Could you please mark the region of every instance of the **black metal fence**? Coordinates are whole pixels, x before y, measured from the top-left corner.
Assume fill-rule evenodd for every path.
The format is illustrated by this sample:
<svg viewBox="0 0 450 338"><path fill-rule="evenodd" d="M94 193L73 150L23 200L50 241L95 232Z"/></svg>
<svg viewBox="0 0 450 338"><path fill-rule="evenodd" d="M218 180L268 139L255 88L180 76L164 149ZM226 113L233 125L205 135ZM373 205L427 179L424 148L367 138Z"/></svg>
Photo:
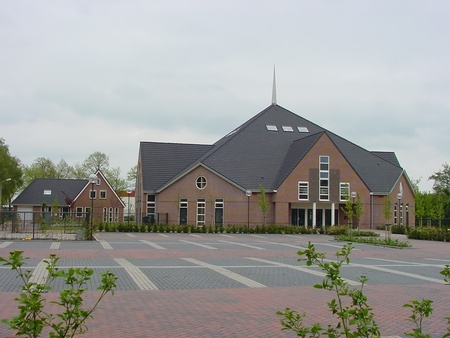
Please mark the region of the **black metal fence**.
<svg viewBox="0 0 450 338"><path fill-rule="evenodd" d="M82 226L89 218L89 213L61 213L53 214L49 212L29 212L7 211L0 211L0 239L21 239L25 240L32 239L76 240L81 238Z"/></svg>

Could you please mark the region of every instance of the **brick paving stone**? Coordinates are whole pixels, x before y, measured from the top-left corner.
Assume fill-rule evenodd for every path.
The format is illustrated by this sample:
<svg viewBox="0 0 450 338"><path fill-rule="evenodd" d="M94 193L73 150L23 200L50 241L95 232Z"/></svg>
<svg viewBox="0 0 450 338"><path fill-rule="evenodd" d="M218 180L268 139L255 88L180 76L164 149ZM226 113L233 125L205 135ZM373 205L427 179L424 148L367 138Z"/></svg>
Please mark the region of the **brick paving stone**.
<svg viewBox="0 0 450 338"><path fill-rule="evenodd" d="M86 301L90 305L100 293L95 290L100 282L97 272L111 271L119 276L117 291L113 296L109 295L102 301L93 319L88 321L89 332L84 337L295 337L292 333L281 331L280 318L274 313L287 307L307 312L306 323L317 321L324 323L335 322L325 303L333 298L333 293L312 288L313 283L321 282L321 278L282 266L266 264L262 260L305 267L304 262L297 262L296 251L310 241L316 243L318 251L326 252L328 258L333 258L335 253L344 243L335 242L331 237L315 235L308 236L258 235L259 237L240 234L200 234L196 237L189 234L164 234L136 233L134 238L123 233L100 233L95 236L113 248L108 250L98 242L60 242L59 249L51 248L53 241L14 241L6 246L0 240L0 257L7 257L11 250L23 250L25 256L31 257L26 265L32 270L52 252L60 256L60 266L91 266L96 272L89 283ZM369 266L378 266L397 271L439 279L440 268L450 261L450 244L440 242L411 241L412 249L395 249L356 244L350 258L356 265L343 268L344 277L354 279L363 273L370 278L365 290L383 336L402 336L413 327L406 319L411 313L402 305L412 299L429 298L433 300L434 314L424 322L427 332L437 337L445 333L446 321L442 318L448 315L449 286L402 275L375 270ZM10 269L0 268L0 318L10 318L17 308L13 300L20 288L20 282ZM153 282L161 290L141 290L124 267L116 262L117 257L126 260ZM265 285L265 288L251 288L205 266L198 266L182 258L189 258L222 268ZM0 338L13 337L0 323ZM167 249L159 250L140 241L145 240ZM213 250L183 242L181 240L218 248ZM55 300L58 293L52 292L45 295L48 300ZM54 283L55 292L65 285ZM230 244L223 241L243 244L248 246ZM250 246L259 247L267 250L258 250ZM260 262L248 258L259 258Z"/></svg>

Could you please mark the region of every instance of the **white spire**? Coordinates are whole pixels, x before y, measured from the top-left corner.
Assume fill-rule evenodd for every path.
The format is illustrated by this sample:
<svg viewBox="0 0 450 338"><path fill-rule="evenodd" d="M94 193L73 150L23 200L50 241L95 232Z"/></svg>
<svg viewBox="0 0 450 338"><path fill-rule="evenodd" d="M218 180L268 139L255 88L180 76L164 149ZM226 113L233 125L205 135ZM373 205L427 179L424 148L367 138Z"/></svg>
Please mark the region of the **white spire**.
<svg viewBox="0 0 450 338"><path fill-rule="evenodd" d="M275 66L274 64L273 80L272 98L272 103L273 105L277 104L276 93L276 88L275 71Z"/></svg>

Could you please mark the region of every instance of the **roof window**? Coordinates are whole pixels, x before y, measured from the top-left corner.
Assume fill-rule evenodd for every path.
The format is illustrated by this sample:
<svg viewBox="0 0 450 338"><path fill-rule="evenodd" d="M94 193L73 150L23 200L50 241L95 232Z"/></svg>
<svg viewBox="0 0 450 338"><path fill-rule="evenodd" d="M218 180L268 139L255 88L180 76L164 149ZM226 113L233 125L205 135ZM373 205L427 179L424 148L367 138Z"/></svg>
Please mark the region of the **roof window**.
<svg viewBox="0 0 450 338"><path fill-rule="evenodd" d="M270 131L278 131L278 129L276 125L266 125L267 130Z"/></svg>
<svg viewBox="0 0 450 338"><path fill-rule="evenodd" d="M297 130L301 133L308 133L309 131L307 127L299 127L298 125Z"/></svg>
<svg viewBox="0 0 450 338"><path fill-rule="evenodd" d="M51 195L51 190L44 190L44 195Z"/></svg>
<svg viewBox="0 0 450 338"><path fill-rule="evenodd" d="M292 132L294 131L292 127L290 126L282 126L283 131L288 132Z"/></svg>

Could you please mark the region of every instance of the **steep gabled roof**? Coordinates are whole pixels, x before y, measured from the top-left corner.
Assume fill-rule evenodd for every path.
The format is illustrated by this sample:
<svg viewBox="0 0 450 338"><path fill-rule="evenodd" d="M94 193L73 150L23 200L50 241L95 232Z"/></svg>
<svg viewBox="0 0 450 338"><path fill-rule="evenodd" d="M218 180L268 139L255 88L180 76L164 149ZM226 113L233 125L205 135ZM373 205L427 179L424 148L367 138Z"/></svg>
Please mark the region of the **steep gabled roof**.
<svg viewBox="0 0 450 338"><path fill-rule="evenodd" d="M278 105L271 105L226 136L215 143L215 147L202 159L202 163L213 169L245 189L258 190L261 184L267 191L273 189L274 184L287 153L294 141L307 137L324 129ZM277 131L269 131L266 126L276 126ZM297 127L307 128L308 132L299 132ZM282 127L291 127L293 131L284 131Z"/></svg>
<svg viewBox="0 0 450 338"><path fill-rule="evenodd" d="M12 203L14 205L40 205L44 202L50 206L57 197L59 206L68 206L66 199L74 200L84 188L88 184L88 180L76 179L45 179L40 178L36 179L22 191Z"/></svg>
<svg viewBox="0 0 450 338"><path fill-rule="evenodd" d="M378 193L386 193L391 190L391 189L400 177L404 170L398 165L394 164L390 161L367 150L335 134L327 132L331 139L371 192Z"/></svg>
<svg viewBox="0 0 450 338"><path fill-rule="evenodd" d="M197 166L202 165L244 190L249 189L257 192L262 185L267 191L276 190L324 132L326 133L357 173L371 192L385 192L393 186L403 172L396 159L395 154L387 152L370 152L292 112L276 104L272 104L212 145L177 144L167 143L142 142L140 151L143 171L144 190L157 190L175 181Z"/></svg>
<svg viewBox="0 0 450 338"><path fill-rule="evenodd" d="M400 164L394 152L380 151L372 151L370 152L390 162L395 165L400 167Z"/></svg>
<svg viewBox="0 0 450 338"><path fill-rule="evenodd" d="M171 143L148 142L140 142L140 157L142 169L143 191L155 191L173 178L180 174L190 165L197 160L214 146L210 145L191 144Z"/></svg>

